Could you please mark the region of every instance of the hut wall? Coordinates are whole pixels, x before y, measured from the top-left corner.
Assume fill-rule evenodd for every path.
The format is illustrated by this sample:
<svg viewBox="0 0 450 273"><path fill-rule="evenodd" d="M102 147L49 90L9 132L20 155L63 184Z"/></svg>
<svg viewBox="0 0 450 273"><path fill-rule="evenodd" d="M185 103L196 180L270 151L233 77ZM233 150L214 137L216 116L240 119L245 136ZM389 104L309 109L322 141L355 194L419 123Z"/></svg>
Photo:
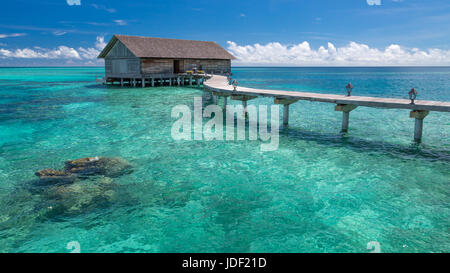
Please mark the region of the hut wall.
<svg viewBox="0 0 450 273"><path fill-rule="evenodd" d="M185 71L191 70L194 68L200 69L201 68L203 70L207 73L227 73L231 71L231 61L229 60L197 60L189 59L184 61L185 66Z"/></svg>
<svg viewBox="0 0 450 273"><path fill-rule="evenodd" d="M142 59L141 62L141 70L142 74L172 74L174 69L173 66L173 60L171 59Z"/></svg>
<svg viewBox="0 0 450 273"><path fill-rule="evenodd" d="M106 76L124 76L122 77L140 75L140 59L134 56L134 54L123 44L118 40L110 51L105 58L105 68Z"/></svg>

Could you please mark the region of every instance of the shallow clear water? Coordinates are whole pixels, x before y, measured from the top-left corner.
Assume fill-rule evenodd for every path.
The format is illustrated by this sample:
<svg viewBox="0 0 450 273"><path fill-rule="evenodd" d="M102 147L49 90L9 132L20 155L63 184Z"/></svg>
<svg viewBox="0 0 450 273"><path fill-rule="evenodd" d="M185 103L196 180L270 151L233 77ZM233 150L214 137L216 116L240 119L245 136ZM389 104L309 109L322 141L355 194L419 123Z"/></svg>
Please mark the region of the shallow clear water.
<svg viewBox="0 0 450 273"><path fill-rule="evenodd" d="M171 137L171 107L180 104L193 105L193 96L202 96L202 91L194 88L165 87L151 88L106 88L93 82L95 75L102 75L102 68L0 68L0 252L68 252L67 242L79 241L82 252L368 252L367 243L374 240L380 243L382 252L450 252L450 121L448 113L432 113L425 119L423 144L412 144L414 120L410 119L408 110L391 110L360 107L351 113L349 135L339 135L341 116L330 103L299 102L291 106L290 128L281 130L279 150L261 153L259 141L174 141ZM349 80L355 85L354 94L363 95L406 98L410 87L418 87L420 99L450 101L450 68L234 68L233 72L241 85L278 89L341 93ZM103 193L98 189L77 197L87 201L82 209L52 213L53 202L63 202L67 200L47 200L45 194L33 189L34 171L47 168L61 169L66 160L89 156L123 157L133 165L134 172L108 181L114 185L113 196L106 202L97 202L96 196ZM272 104L271 99L254 99L249 104ZM81 181L87 185L93 181Z"/></svg>

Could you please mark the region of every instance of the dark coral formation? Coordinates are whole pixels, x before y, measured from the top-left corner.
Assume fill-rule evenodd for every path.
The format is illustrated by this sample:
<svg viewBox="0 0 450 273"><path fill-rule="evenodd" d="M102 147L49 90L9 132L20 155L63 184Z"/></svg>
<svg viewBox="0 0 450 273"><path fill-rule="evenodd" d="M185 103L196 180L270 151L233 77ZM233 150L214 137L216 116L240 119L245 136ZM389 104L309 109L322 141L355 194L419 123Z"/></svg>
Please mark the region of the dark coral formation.
<svg viewBox="0 0 450 273"><path fill-rule="evenodd" d="M132 172L132 165L122 158L111 157L90 157L66 161L65 166L63 170L46 169L38 171L34 174L40 178L33 182L32 186L28 188L29 192L44 199L39 203L46 215L55 215L79 213L87 211L93 208L100 207L114 200L116 187L113 182L112 178L118 177Z"/></svg>
<svg viewBox="0 0 450 273"><path fill-rule="evenodd" d="M66 161L64 170L43 169L34 174L39 177L41 182L56 183L73 183L77 178L84 179L90 176L98 176L100 175L112 178L128 174L132 172L132 166L125 160L121 158L97 157L88 157L79 159Z"/></svg>
<svg viewBox="0 0 450 273"><path fill-rule="evenodd" d="M65 171L69 173L76 174L83 176L102 175L108 177L117 177L125 174L129 174L132 170L131 166L126 160L119 158L95 157L91 157L89 158L85 158L67 161L65 163Z"/></svg>

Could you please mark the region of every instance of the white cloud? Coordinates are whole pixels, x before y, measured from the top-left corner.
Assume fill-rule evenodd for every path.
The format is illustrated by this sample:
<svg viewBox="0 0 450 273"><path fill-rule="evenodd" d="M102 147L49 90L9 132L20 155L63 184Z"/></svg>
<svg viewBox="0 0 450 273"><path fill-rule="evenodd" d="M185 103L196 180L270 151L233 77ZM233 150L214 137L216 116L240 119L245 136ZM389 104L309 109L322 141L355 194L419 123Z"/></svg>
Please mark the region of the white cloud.
<svg viewBox="0 0 450 273"><path fill-rule="evenodd" d="M83 59L95 59L99 55L100 51L94 48L84 48L80 47L78 50L79 53Z"/></svg>
<svg viewBox="0 0 450 273"><path fill-rule="evenodd" d="M377 6L381 5L381 0L366 0L368 5L372 6L375 5L379 5Z"/></svg>
<svg viewBox="0 0 450 273"><path fill-rule="evenodd" d="M110 13L116 13L116 9L112 8L107 8L106 6L102 5L95 4L91 4L91 6L95 8L95 9L102 10L106 11Z"/></svg>
<svg viewBox="0 0 450 273"><path fill-rule="evenodd" d="M114 20L114 22L118 25L123 26L127 25L127 22L124 20Z"/></svg>
<svg viewBox="0 0 450 273"><path fill-rule="evenodd" d="M413 66L434 65L450 65L450 50L433 49L423 50L406 48L399 45L393 44L382 50L376 48L372 48L367 45L354 42L342 47L336 48L332 43L328 43L327 47L321 46L316 50L311 48L309 42L305 42L291 46L283 45L277 42L269 43L265 45L256 44L252 45L239 45L234 42L228 41L228 50L239 59L234 62L239 65L282 65L305 66L382 66L409 65Z"/></svg>
<svg viewBox="0 0 450 273"><path fill-rule="evenodd" d="M10 34L0 34L0 39L4 38L17 37L25 36L27 34L23 33L14 33Z"/></svg>
<svg viewBox="0 0 450 273"><path fill-rule="evenodd" d="M64 46L60 46L57 48L52 50L48 50L39 48L32 49L28 48L21 49L17 49L13 51L10 50L0 49L0 56L8 58L19 58L30 59L34 58L53 59L80 59L80 55L75 49Z"/></svg>
<svg viewBox="0 0 450 273"><path fill-rule="evenodd" d="M97 36L96 39L95 47L99 50L103 50L107 43L104 40L104 36Z"/></svg>
<svg viewBox="0 0 450 273"><path fill-rule="evenodd" d="M0 48L0 58L8 58L31 59L57 59L80 60L96 60L101 51L106 44L103 36L98 36L96 39L95 47L89 48L85 48L81 47L77 49L71 47L65 46L60 46L54 49L48 49L37 47L11 50Z"/></svg>
<svg viewBox="0 0 450 273"><path fill-rule="evenodd" d="M81 5L81 0L66 0L67 4L70 6L77 5L77 6Z"/></svg>
<svg viewBox="0 0 450 273"><path fill-rule="evenodd" d="M55 30L57 31L53 31L52 33L57 36L61 36L67 34L67 32L65 31Z"/></svg>

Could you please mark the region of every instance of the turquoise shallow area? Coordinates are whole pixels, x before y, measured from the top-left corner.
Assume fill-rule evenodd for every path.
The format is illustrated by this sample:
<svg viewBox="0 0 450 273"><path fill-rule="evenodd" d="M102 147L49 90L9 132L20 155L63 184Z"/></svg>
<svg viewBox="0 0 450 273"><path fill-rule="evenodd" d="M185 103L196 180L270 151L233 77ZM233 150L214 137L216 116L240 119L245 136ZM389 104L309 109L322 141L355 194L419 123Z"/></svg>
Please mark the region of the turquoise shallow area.
<svg viewBox="0 0 450 273"><path fill-rule="evenodd" d="M94 83L94 77L103 73L102 68L0 68L0 252L68 252L67 243L78 240L82 252L367 252L367 242L380 242L382 252L450 252L450 121L448 113L431 113L425 120L423 144L412 144L413 123L407 110L387 110L360 107L351 113L349 135L339 135L341 116L331 104L299 102L291 106L290 128L281 130L279 150L271 152L260 152L260 141L176 141L171 138L172 106L185 104L192 108L194 97L203 95L201 89L176 87L138 88L108 88ZM278 89L341 93L349 80L355 85L354 94L404 98L411 87L418 87L420 99L450 101L450 68L234 68L233 73L241 85ZM61 168L65 160L98 155L124 158L134 166L134 173L113 179L115 196L108 204L93 205L76 213L48 214L49 206L41 192L33 192L34 171L46 168ZM270 99L255 99L250 104L273 104Z"/></svg>

